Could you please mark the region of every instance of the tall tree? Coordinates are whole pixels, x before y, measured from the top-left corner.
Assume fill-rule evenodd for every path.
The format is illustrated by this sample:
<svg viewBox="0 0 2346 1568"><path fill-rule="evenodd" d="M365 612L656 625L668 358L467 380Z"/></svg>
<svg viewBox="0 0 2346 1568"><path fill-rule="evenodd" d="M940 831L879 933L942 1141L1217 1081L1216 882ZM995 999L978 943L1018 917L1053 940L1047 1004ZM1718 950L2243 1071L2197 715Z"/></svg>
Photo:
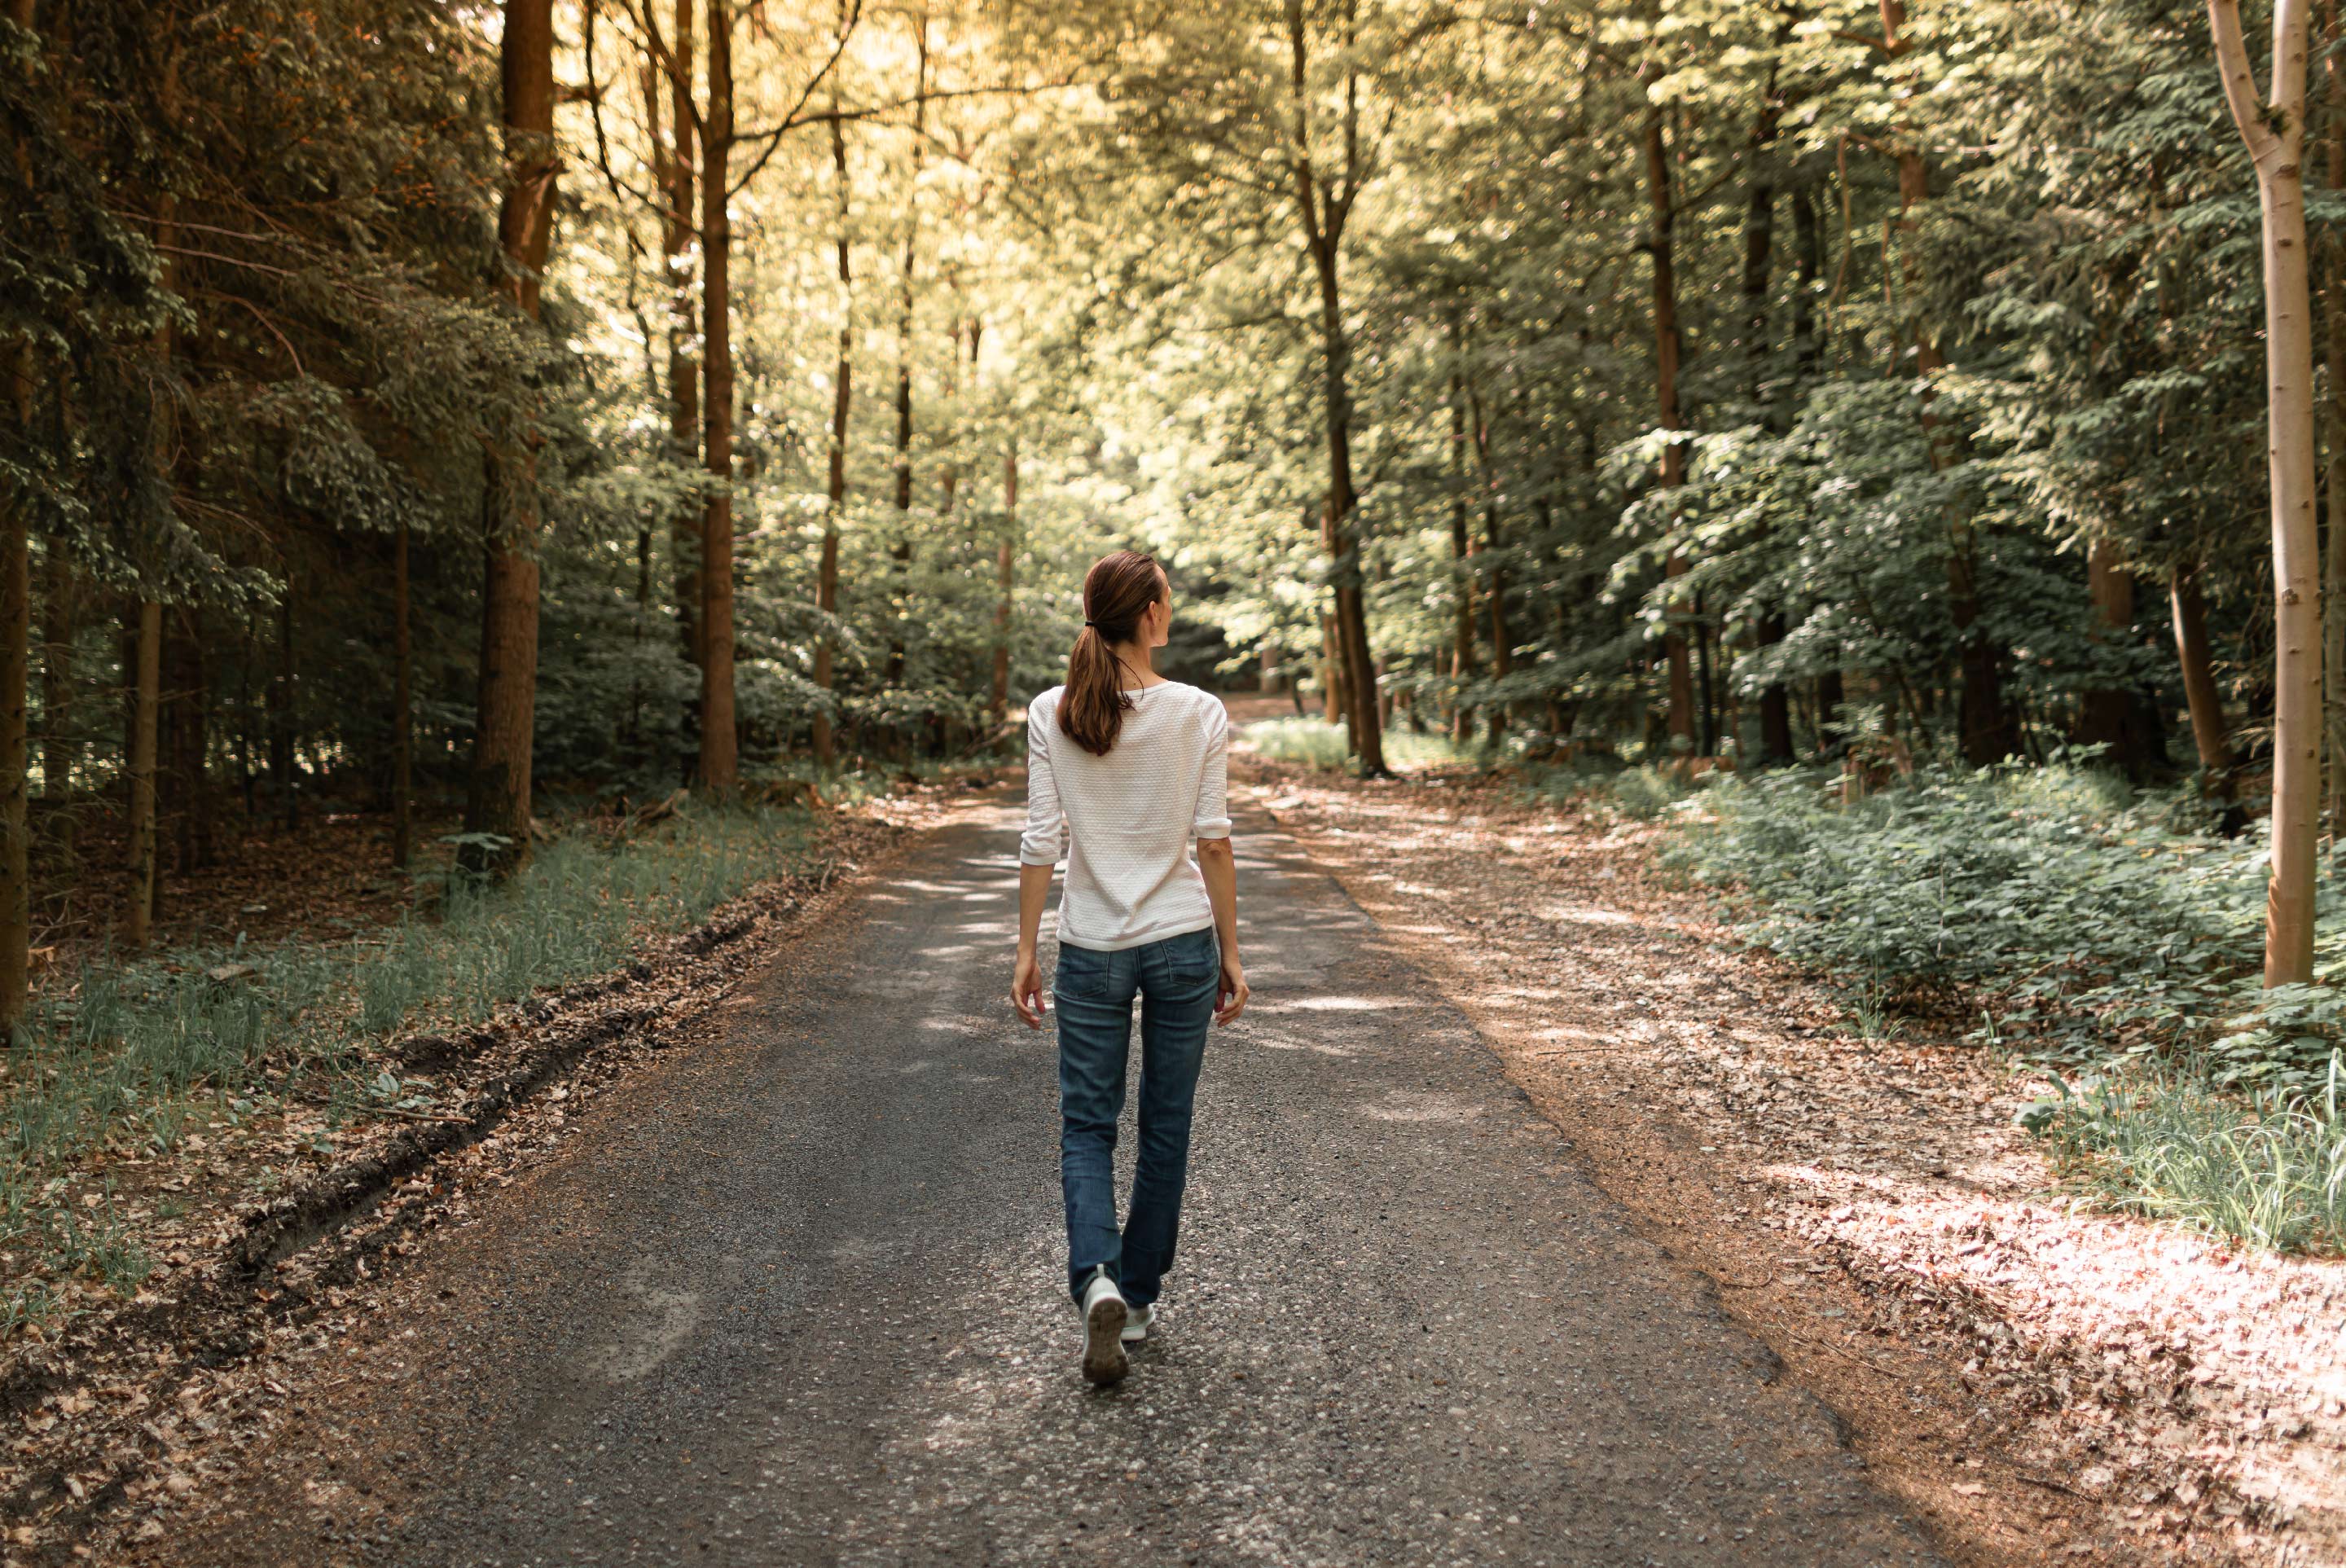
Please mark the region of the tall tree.
<svg viewBox="0 0 2346 1568"><path fill-rule="evenodd" d="M1454 741L1464 742L1471 730L1471 709L1463 697L1463 687L1473 677L1475 662L1475 627L1474 579L1471 566L1477 549L1469 525L1468 419L1464 363L1464 328L1454 309L1450 317L1449 334L1453 363L1447 402L1449 444L1451 564L1454 580L1455 608L1449 674L1454 694L1450 729Z"/></svg>
<svg viewBox="0 0 2346 1568"><path fill-rule="evenodd" d="M699 783L713 795L730 796L739 789L734 670L733 467L734 367L730 330L730 154L734 144L733 12L731 0L707 0L708 104L701 120L701 218L705 461L712 484L705 503L701 547L701 679Z"/></svg>
<svg viewBox="0 0 2346 1568"><path fill-rule="evenodd" d="M2210 25L2225 97L2255 168L2262 222L2275 640L2271 872L2269 884L2264 976L2267 986L2308 983L2311 979L2321 743L2321 673L2310 292L2302 172L2309 41L2307 0L2274 0L2270 97L2259 92L2247 48L2237 0L2208 0Z"/></svg>
<svg viewBox="0 0 2346 1568"><path fill-rule="evenodd" d="M670 135L663 143L655 136L665 200L661 221L662 250L668 291L668 408L672 454L680 469L697 468L701 463L699 346L700 331L693 296L694 263L699 223L696 207L696 183L699 155L693 88L697 0L674 0L674 40L668 47L665 79L668 86ZM684 653L697 667L701 665L699 565L704 507L688 504L676 511L670 527L676 614Z"/></svg>
<svg viewBox="0 0 2346 1568"><path fill-rule="evenodd" d="M537 431L527 422L494 443L490 457L475 735L465 822L464 863L475 870L508 873L526 862L531 847L533 762L539 624ZM498 233L505 263L502 289L512 306L531 322L539 318L561 155L554 134L553 0L506 0L501 53L505 179Z"/></svg>
<svg viewBox="0 0 2346 1568"><path fill-rule="evenodd" d="M1657 425L1669 433L1684 428L1679 401L1680 348L1675 264L1677 207L1663 122L1664 106L1658 100L1647 104L1642 144L1652 225L1646 243L1651 260ZM1665 638L1668 728L1673 742L1692 750L1696 741L1695 700L1687 639L1678 616L1679 601L1675 601ZM1662 449L1659 484L1665 493L1683 486L1687 450L1682 442L1670 438ZM1665 561L1665 575L1671 578L1682 577L1688 569L1683 552L1674 545ZM1640 78L1649 81L1659 74L1659 66L1649 66Z"/></svg>
<svg viewBox="0 0 2346 1568"><path fill-rule="evenodd" d="M894 405L893 499L898 532L891 551L893 588L885 682L893 687L904 679L910 568L913 554L910 520L913 485L911 451L913 431L913 368L920 184L926 151L926 116L931 55L930 14L925 6L917 13L909 183L904 206L905 230L899 278L898 354Z"/></svg>
<svg viewBox="0 0 2346 1568"><path fill-rule="evenodd" d="M158 795L163 623L161 549L157 539L140 541L138 585L132 605L130 632L130 728L126 746L128 862L130 874L129 901L123 924L124 942L132 948L144 947L150 939L160 884ZM175 492L180 444L169 370L178 350L178 317L167 313L157 327L154 346L158 372L150 386L151 452L158 488L168 495ZM162 290L178 292L178 193L167 181L155 194L153 232ZM179 113L181 43L176 34L178 19L167 11L163 25L175 31L168 42L156 102L163 127L175 130Z"/></svg>
<svg viewBox="0 0 2346 1568"><path fill-rule="evenodd" d="M851 175L843 119L834 93L829 127L835 183L834 239L841 315L835 363L828 456L827 497L817 575L817 609L823 624L818 633L813 666L813 681L828 703L835 686L833 622L838 607L840 528L847 490L847 462L852 384L853 282L850 231ZM830 709L819 708L812 720L813 751L818 767L828 769L834 761L833 721ZM842 37L849 24L844 0L840 19Z"/></svg>
<svg viewBox="0 0 2346 1568"><path fill-rule="evenodd" d="M1011 667L1011 635L1014 616L1016 558L1020 539L1018 517L1018 444L1015 431L1006 443L1003 461L1003 523L996 560L996 599L994 633L993 675L988 711L997 723L1005 717L1008 706Z"/></svg>
<svg viewBox="0 0 2346 1568"><path fill-rule="evenodd" d="M31 910L28 825L27 703L32 620L29 497L0 489L0 1043L11 1044L26 1013ZM23 337L9 351L10 412L19 430L30 433L36 416L36 359L33 341ZM8 20L30 40L36 18L34 0L9 0ZM29 148L20 140L16 151L21 175L29 184Z"/></svg>
<svg viewBox="0 0 2346 1568"><path fill-rule="evenodd" d="M1322 537L1330 565L1337 653L1342 670L1354 753L1362 777L1386 777L1374 666L1368 640L1352 455L1352 333L1346 320L1341 270L1347 226L1368 172L1361 136L1357 0L1343 0L1340 65L1342 104L1333 171L1321 169L1311 111L1313 96L1311 43L1302 0L1287 0L1286 15L1290 63L1291 127L1288 172L1299 223L1317 283L1328 485Z"/></svg>

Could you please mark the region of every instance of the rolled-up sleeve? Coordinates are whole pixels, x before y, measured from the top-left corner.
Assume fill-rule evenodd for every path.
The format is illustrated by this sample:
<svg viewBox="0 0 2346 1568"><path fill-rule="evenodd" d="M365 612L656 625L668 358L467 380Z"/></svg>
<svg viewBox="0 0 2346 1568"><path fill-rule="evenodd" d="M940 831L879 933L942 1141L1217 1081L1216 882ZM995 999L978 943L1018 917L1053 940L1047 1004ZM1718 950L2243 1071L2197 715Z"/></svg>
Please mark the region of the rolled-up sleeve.
<svg viewBox="0 0 2346 1568"><path fill-rule="evenodd" d="M1229 723L1226 709L1216 700L1209 709L1193 822L1194 836L1200 840L1229 839L1232 825L1227 804L1227 748Z"/></svg>
<svg viewBox="0 0 2346 1568"><path fill-rule="evenodd" d="M1050 748L1053 725L1047 706L1030 705L1027 717L1028 814L1020 846L1020 860L1025 865L1055 866L1066 854L1067 836L1066 820L1051 764Z"/></svg>

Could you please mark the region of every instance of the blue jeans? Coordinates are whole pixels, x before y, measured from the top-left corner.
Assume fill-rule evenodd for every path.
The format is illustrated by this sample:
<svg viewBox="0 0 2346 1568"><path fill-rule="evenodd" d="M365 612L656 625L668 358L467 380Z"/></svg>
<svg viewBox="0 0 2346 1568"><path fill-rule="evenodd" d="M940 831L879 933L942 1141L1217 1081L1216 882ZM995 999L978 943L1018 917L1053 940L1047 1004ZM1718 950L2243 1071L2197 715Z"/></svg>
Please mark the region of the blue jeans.
<svg viewBox="0 0 2346 1568"><path fill-rule="evenodd" d="M1068 1237L1069 1291L1077 1298L1095 1270L1104 1268L1134 1306L1152 1303L1173 1260L1185 1183L1194 1095L1219 983L1219 950L1214 932L1206 929L1119 951L1103 952L1061 944L1053 987L1058 1020L1063 1183ZM1135 1181L1126 1224L1117 1227L1114 1164L1136 996L1145 999Z"/></svg>

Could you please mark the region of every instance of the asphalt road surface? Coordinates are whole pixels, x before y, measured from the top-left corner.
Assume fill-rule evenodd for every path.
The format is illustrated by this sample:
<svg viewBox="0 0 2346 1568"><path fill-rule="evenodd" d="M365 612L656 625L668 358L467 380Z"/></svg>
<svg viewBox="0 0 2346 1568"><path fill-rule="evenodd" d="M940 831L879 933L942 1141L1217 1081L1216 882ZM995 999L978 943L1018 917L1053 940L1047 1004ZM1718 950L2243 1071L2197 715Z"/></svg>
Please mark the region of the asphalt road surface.
<svg viewBox="0 0 2346 1568"><path fill-rule="evenodd" d="M1063 1292L1052 1037L1018 1027L1006 1003L1015 916L1015 816L992 803L927 837L842 915L733 998L719 1037L594 1097L565 1152L433 1241L342 1353L366 1370L365 1398L282 1432L251 1467L230 1512L156 1545L172 1563L621 1564L1908 1564L1939 1560L1836 1438L1837 1423L1576 1171L1566 1137L1535 1115L1461 1017L1275 827L1240 819L1241 910L1254 1005L1208 1048L1182 1249L1156 1334L1120 1388L1096 1392L1079 1380L1079 1328Z"/></svg>

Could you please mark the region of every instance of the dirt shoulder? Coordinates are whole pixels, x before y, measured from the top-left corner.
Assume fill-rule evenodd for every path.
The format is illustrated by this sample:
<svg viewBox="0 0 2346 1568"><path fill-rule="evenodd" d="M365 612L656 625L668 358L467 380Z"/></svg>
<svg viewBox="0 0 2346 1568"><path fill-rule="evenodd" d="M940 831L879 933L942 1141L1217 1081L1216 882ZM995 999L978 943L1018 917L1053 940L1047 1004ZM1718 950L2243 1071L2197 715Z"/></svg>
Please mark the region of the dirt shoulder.
<svg viewBox="0 0 2346 1568"><path fill-rule="evenodd" d="M2341 1562L2346 1550L2346 1264L2248 1254L2161 1225L2096 1215L2068 1198L2011 1116L2038 1086L1974 1048L1924 1039L1861 1041L1821 990L1767 957L1739 949L1702 901L1655 869L1655 830L1586 810L1530 806L1508 788L1455 776L1368 785L1242 754L1232 784L1269 809L1423 965L1498 1051L1509 1074L1573 1141L1596 1179L1675 1253L1715 1281L1723 1306L1848 1420L1878 1482L1919 1509L1956 1560L1976 1564Z"/></svg>

